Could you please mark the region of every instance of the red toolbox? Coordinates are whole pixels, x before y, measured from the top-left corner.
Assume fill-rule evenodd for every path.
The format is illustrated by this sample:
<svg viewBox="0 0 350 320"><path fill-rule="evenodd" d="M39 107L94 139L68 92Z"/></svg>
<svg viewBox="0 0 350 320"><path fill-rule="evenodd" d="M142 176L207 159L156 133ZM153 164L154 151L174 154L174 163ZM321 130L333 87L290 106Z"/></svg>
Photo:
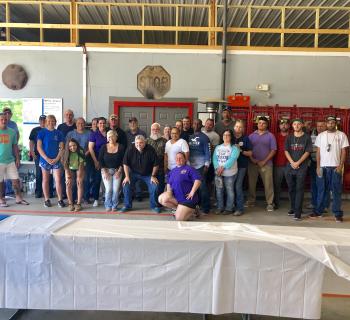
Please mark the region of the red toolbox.
<svg viewBox="0 0 350 320"><path fill-rule="evenodd" d="M246 96L242 94L244 93L236 93L233 95L231 95L227 97L228 105L234 107L250 107L250 96Z"/></svg>

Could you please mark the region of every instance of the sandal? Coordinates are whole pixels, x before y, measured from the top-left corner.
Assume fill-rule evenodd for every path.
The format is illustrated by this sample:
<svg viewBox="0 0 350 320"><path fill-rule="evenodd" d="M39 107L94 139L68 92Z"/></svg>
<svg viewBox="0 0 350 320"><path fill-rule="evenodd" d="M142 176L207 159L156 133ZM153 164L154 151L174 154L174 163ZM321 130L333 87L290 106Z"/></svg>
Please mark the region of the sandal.
<svg viewBox="0 0 350 320"><path fill-rule="evenodd" d="M16 200L16 204L25 205L29 205L29 202L25 201L27 200L22 199L22 200L17 202Z"/></svg>
<svg viewBox="0 0 350 320"><path fill-rule="evenodd" d="M6 202L2 202L1 204L0 202L0 207L8 207L9 206Z"/></svg>

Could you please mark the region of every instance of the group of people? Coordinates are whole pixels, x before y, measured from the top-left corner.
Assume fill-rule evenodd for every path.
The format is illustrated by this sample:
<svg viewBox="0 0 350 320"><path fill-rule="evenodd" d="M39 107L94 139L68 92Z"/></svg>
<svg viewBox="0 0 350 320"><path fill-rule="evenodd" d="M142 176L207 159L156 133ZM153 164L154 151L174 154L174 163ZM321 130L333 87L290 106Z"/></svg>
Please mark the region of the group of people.
<svg viewBox="0 0 350 320"><path fill-rule="evenodd" d="M81 211L83 203L92 203L95 208L99 205L101 180L105 188L104 203L106 211L125 212L132 209L133 199L143 200L142 185L147 186L151 210L159 214L164 206L173 209L176 220L188 220L200 209L202 214L208 214L213 208L210 196L215 194L215 214L241 216L247 207L255 206L257 182L260 175L264 188L267 211L272 211L280 206L281 186L284 178L287 183L290 201L289 214L297 221L301 220L304 192L305 177L310 171L312 200L309 207L313 209L311 217L321 217L330 205L330 193L332 197L332 210L337 222L343 222L343 212L341 208L342 173L349 144L346 134L337 129L337 120L333 116L317 123L316 132L311 132L302 119L279 119L279 131L276 136L268 130L269 120L263 116L257 118L257 129L247 137L245 133L245 121L233 120L228 108L221 113L221 120L214 124L214 119L207 119L204 124L197 118L192 123L189 117L176 121L175 126L165 126L161 132L161 125L153 122L149 138L139 127L137 117L129 118L129 129L125 131L118 127L118 116L113 114L107 119L103 117L92 119L91 129L86 129L85 118L74 119L73 110L66 110L64 114L65 122L56 127L56 117L42 115L39 119L40 125L32 130L30 137L30 151L36 166L36 198L44 197L44 207L51 207L54 179L59 207L66 207L64 199L68 198L68 211ZM16 195L16 203L28 204L21 196L18 180L19 157L17 143L19 134L9 127L9 118L5 112L0 114L0 181L11 178ZM248 178L248 196L245 202L244 185L246 174ZM123 196L123 206L118 209L121 192ZM4 183L0 183L0 192L4 193ZM7 205L3 196L0 206Z"/></svg>

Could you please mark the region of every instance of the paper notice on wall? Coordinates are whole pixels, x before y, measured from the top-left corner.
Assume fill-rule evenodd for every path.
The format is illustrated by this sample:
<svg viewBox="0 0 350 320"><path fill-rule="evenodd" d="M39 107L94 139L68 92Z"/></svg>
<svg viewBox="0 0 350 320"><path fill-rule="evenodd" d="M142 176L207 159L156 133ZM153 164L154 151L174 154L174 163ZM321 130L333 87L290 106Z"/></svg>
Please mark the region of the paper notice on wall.
<svg viewBox="0 0 350 320"><path fill-rule="evenodd" d="M23 123L38 123L40 115L42 115L42 98L26 98L22 99L23 104L22 105L22 111Z"/></svg>
<svg viewBox="0 0 350 320"><path fill-rule="evenodd" d="M44 98L44 103L43 101L44 107L44 114L47 115L55 115L57 121L57 125L58 124L62 123L62 108L63 100L58 98Z"/></svg>

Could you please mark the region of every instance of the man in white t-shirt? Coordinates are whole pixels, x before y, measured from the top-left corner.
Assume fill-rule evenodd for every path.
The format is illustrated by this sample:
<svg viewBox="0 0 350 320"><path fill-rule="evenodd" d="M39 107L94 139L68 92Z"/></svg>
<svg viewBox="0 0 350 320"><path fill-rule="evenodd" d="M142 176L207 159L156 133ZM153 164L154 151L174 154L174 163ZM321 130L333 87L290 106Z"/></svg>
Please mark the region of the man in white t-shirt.
<svg viewBox="0 0 350 320"><path fill-rule="evenodd" d="M185 152L186 162L188 162L189 158L189 147L186 141L185 140L180 138L180 130L175 127L171 129L171 139L167 142L165 147L164 162L164 169L166 173L176 167L176 154L180 152Z"/></svg>
<svg viewBox="0 0 350 320"><path fill-rule="evenodd" d="M327 130L319 134L316 139L315 144L317 148L316 156L317 164L317 186L318 190L317 201L317 205L311 217L317 216L321 218L324 211L324 202L323 200L325 192L331 191L333 200L332 205L332 209L336 222L343 222L343 212L341 208L342 178L342 172L346 157L346 149L349 145L348 139L346 134L336 129L336 118L333 116L328 116L326 122Z"/></svg>

